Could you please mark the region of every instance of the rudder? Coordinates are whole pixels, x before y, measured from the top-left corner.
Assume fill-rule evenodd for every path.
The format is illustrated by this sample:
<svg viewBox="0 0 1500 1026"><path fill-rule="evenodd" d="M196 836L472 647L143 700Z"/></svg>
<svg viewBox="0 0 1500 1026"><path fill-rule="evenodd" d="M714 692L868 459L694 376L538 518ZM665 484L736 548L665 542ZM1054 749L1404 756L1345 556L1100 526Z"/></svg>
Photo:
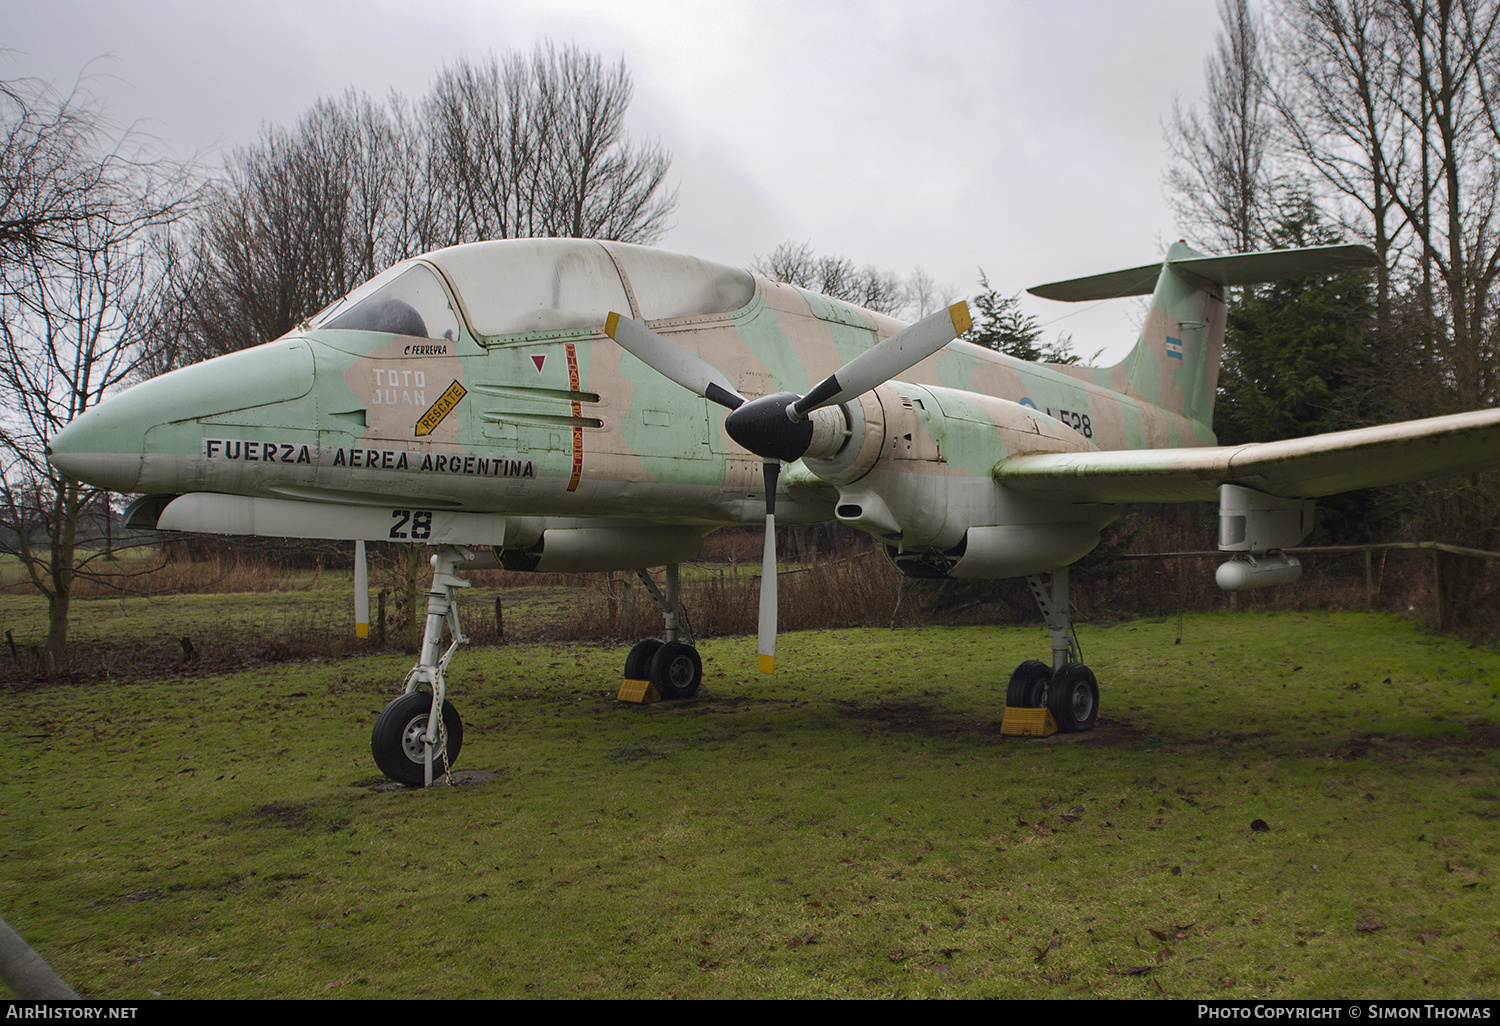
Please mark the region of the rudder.
<svg viewBox="0 0 1500 1026"><path fill-rule="evenodd" d="M1171 246L1162 264L1144 266L1039 286L1028 290L1038 297L1072 302L1151 294L1153 298L1136 345L1118 366L1128 381L1132 392L1153 403L1210 427L1228 314L1222 296L1222 288L1372 266L1378 261L1373 251L1362 245L1339 245L1214 256L1202 254L1180 240Z"/></svg>

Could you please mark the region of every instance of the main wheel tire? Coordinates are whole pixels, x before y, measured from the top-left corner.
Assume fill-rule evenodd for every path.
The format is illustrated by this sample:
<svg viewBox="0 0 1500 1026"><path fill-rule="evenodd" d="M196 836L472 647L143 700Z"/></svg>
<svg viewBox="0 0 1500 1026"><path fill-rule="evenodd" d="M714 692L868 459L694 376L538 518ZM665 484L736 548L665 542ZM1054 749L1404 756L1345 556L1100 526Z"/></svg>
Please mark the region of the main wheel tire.
<svg viewBox="0 0 1500 1026"><path fill-rule="evenodd" d="M1008 684L1006 701L1008 707L1023 708L1041 708L1047 705L1049 686L1052 675L1051 669L1041 661L1032 659L1021 663L1013 673Z"/></svg>
<svg viewBox="0 0 1500 1026"><path fill-rule="evenodd" d="M652 657L649 669L649 677L663 699L679 699L692 697L697 691L702 679L702 667L700 658L694 647L680 642L666 642Z"/></svg>
<svg viewBox="0 0 1500 1026"><path fill-rule="evenodd" d="M1060 668L1050 681L1048 707L1062 732L1080 732L1092 729L1097 717L1099 702L1098 686L1093 672L1085 665L1080 663L1069 663Z"/></svg>
<svg viewBox="0 0 1500 1026"><path fill-rule="evenodd" d="M425 782L425 752L421 738L427 728L433 697L430 692L413 692L398 697L385 707L377 719L372 730L371 749L374 760L382 772L392 780L410 786L423 786ZM433 774L435 779L445 773L456 761L462 745L463 729L459 714L451 702L444 700L442 714L444 739L446 746L446 761L442 748L435 748L433 755Z"/></svg>
<svg viewBox="0 0 1500 1026"><path fill-rule="evenodd" d="M662 647L664 642L658 639L645 639L636 643L626 657L623 676L625 680L650 680L649 673L651 660Z"/></svg>

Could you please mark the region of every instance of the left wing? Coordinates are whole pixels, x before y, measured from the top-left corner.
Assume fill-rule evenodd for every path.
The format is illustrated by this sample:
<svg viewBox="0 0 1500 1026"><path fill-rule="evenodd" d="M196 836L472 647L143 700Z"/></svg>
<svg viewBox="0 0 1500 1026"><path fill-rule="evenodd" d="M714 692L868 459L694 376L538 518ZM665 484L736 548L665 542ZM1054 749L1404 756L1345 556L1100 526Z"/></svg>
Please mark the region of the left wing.
<svg viewBox="0 0 1500 1026"><path fill-rule="evenodd" d="M1288 499L1313 498L1349 490L1398 484L1449 474L1473 472L1500 467L1500 409L1491 409L1273 442L1214 447L1037 454L1002 460L993 470L994 479L1011 489L1053 500L1094 503L1217 501L1221 484L1230 483Z"/></svg>

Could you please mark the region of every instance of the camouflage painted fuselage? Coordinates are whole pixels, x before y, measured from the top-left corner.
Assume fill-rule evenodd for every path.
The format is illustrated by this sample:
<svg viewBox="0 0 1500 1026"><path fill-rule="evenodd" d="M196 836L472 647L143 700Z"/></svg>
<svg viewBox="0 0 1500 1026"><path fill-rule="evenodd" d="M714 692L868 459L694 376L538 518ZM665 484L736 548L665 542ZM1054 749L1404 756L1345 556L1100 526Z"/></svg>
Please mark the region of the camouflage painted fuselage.
<svg viewBox="0 0 1500 1026"><path fill-rule="evenodd" d="M71 474L117 491L172 495L207 493L391 508L503 515L505 525L489 544L524 548L550 524L596 522L709 527L762 521L761 462L725 436L720 408L674 384L622 350L601 328L612 308L647 321L656 332L718 368L749 398L783 390L800 393L903 326L888 317L718 265L628 245L574 240L523 240L455 247L412 262L436 273L441 289L425 285L435 315L383 322L361 314L361 295L402 268L384 274L332 312L277 341L150 380L88 412L53 439L54 460ZM785 523L843 520L903 550L945 551L961 544L970 527L1073 522L1089 539L1113 513L1108 507L1080 504L1069 509L1008 493L992 476L1007 459L1030 454L1212 445L1209 417L1225 312L1213 289L1183 281L1151 307L1140 343L1124 363L1105 369L1035 365L957 341L901 376L845 405L852 437L838 454L802 460L783 473L778 512Z"/></svg>

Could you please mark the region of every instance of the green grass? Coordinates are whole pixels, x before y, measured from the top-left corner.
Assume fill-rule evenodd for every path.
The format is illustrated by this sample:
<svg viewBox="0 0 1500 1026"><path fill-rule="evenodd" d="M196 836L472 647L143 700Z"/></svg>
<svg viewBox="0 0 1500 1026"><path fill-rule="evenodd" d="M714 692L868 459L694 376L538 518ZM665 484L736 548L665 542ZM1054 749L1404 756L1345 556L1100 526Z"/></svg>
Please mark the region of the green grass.
<svg viewBox="0 0 1500 1026"><path fill-rule="evenodd" d="M1102 687L1103 724L1092 734L1017 741L998 734L1004 683L1015 663L1046 648L1040 629L835 630L783 636L774 678L752 673L753 640L704 641L707 696L698 701L637 708L612 701L625 649L584 645L475 648L456 656L450 675L466 733L457 768L495 773L488 781L426 792L384 788L368 756L368 728L409 664L398 656L287 664L197 680L50 685L0 694L0 725L18 757L0 785L0 912L79 992L91 997L678 997L1082 996L1463 998L1497 991L1496 817L1500 817L1500 658L1377 614L1194 615L1177 620L1080 629Z"/></svg>

